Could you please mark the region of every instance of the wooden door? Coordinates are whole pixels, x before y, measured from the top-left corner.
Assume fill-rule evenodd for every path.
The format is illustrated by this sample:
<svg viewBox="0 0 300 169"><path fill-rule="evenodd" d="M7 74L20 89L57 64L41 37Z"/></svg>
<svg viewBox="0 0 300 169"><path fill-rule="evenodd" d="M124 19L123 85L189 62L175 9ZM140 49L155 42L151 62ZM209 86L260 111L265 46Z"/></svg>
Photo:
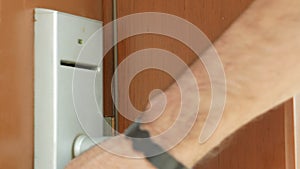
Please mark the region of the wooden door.
<svg viewBox="0 0 300 169"><path fill-rule="evenodd" d="M292 123L288 123L292 118L292 116L285 116L292 114L291 111L284 112L292 106L288 104L283 104L247 126L237 133L228 147L214 158L208 161L204 164L198 164L205 169L276 169L292 169L293 159L290 160L285 157L294 155L289 146L286 146L293 136L284 129ZM170 1L160 0L145 0L141 1L135 0L117 0L117 15L120 17L140 12L161 12L175 15L185 19L192 23L202 30L208 37L212 41L216 40L245 9L251 4L252 0L242 0L238 1L234 0L174 0ZM178 56L188 64L189 64L197 57L189 48L178 41L168 37L157 35L144 34L131 37L118 43L118 63L121 63L129 55L138 50L149 48L160 48L170 51ZM161 71L152 69L146 70L138 74L131 82L129 91L130 100L135 107L142 111L147 104L149 92L156 88L164 89L170 85L174 80L167 74ZM118 130L122 132L132 122L119 114L119 125ZM128 99L124 98L118 98L123 101ZM125 79L119 79L120 82ZM118 30L120 32L125 30Z"/></svg>

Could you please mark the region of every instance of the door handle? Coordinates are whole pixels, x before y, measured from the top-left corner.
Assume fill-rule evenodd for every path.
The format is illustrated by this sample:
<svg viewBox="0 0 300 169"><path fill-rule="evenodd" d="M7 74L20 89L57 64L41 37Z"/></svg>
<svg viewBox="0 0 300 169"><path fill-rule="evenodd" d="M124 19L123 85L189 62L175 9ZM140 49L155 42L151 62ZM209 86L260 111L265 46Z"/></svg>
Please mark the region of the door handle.
<svg viewBox="0 0 300 169"><path fill-rule="evenodd" d="M97 144L98 144L110 138L110 136L106 136L95 138L91 138L83 134L84 135L79 135L79 136L75 138L73 146L73 156L74 158L78 156L89 149Z"/></svg>

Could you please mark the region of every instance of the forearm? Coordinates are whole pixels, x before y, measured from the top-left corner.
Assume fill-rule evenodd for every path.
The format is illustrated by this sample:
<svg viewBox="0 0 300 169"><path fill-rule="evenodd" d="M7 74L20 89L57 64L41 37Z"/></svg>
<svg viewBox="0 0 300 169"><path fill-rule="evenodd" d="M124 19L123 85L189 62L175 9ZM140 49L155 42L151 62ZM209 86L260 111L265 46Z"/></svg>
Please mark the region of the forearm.
<svg viewBox="0 0 300 169"><path fill-rule="evenodd" d="M190 134L180 144L170 151L176 157L188 166L193 166L196 162L204 157L214 148L220 145L223 140L228 137L245 124L281 102L293 96L300 88L300 56L300 51L299 47L300 41L300 36L299 32L300 28L300 4L298 0L285 1L277 0L273 1L269 0L256 1L214 45L220 55L225 71L227 83L227 96L226 105L221 123L213 136L204 144L199 144L199 135L204 123L210 102L210 88L207 77L199 60L191 68L194 73L197 77L201 96L200 113L196 123ZM156 135L170 126L161 117L161 123L159 119L151 124L144 125L149 130L153 130L153 135ZM178 97L175 91L176 86L172 86L166 94L171 98ZM164 112L169 115L175 112ZM175 111L171 107L167 111ZM177 104L181 102L177 99ZM176 102L171 105L176 105Z"/></svg>

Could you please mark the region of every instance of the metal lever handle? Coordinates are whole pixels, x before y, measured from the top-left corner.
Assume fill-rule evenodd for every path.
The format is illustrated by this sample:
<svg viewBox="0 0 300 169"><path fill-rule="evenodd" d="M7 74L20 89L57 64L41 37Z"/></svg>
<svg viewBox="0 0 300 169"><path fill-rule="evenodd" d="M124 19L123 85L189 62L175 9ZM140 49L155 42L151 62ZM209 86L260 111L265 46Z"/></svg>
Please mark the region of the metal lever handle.
<svg viewBox="0 0 300 169"><path fill-rule="evenodd" d="M77 157L78 156L89 149L97 144L98 144L111 137L107 136L105 136L97 138L94 138L92 139L85 135L81 135L77 137L76 137L74 141L73 148L73 157Z"/></svg>

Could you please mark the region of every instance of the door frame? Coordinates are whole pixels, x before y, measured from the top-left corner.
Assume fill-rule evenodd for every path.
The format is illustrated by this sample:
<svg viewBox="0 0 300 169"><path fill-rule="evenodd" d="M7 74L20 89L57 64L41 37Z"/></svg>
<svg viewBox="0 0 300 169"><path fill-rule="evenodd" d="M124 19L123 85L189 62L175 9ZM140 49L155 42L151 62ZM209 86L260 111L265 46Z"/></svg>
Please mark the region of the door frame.
<svg viewBox="0 0 300 169"><path fill-rule="evenodd" d="M300 169L300 132L299 134L300 130L300 93L293 98L293 106L294 112L293 110L294 120L294 134L295 152L295 167L296 169Z"/></svg>

